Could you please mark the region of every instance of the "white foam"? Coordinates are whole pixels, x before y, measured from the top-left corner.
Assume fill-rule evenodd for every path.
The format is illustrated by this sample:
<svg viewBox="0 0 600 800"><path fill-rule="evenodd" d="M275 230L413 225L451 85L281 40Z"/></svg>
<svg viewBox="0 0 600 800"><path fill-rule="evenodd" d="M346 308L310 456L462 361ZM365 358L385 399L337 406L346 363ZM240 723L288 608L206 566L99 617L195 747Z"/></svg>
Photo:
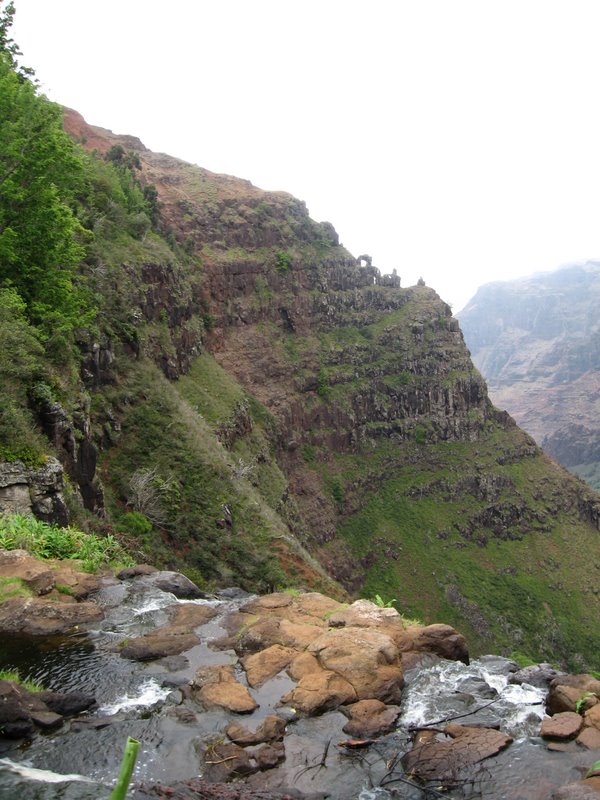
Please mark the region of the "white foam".
<svg viewBox="0 0 600 800"><path fill-rule="evenodd" d="M30 767L22 763L15 763L8 759L0 759L0 767L4 767L12 772L30 780L53 784L74 781L89 783L94 783L94 781L84 776L76 774L61 774L45 770Z"/></svg>
<svg viewBox="0 0 600 800"><path fill-rule="evenodd" d="M114 714L125 710L129 710L137 708L149 708L162 701L166 698L171 690L160 686L154 679L148 679L139 686L136 695L127 694L117 700L113 703L104 706L99 709L99 713L106 714Z"/></svg>

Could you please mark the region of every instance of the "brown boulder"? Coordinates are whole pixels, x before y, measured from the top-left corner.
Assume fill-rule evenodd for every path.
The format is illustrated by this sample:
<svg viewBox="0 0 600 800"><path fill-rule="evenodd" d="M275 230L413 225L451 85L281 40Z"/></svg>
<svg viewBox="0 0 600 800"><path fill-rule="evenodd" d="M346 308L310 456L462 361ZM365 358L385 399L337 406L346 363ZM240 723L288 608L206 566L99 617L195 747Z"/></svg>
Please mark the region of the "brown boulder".
<svg viewBox="0 0 600 800"><path fill-rule="evenodd" d="M346 703L358 700L356 692L350 683L342 677L334 672L318 668L317 671L307 673L299 682L297 686L281 699L281 703L289 705L306 714L312 715L335 709Z"/></svg>
<svg viewBox="0 0 600 800"><path fill-rule="evenodd" d="M220 707L236 713L250 713L259 707L248 691L235 677L233 667L220 665L203 667L198 670L191 684L196 698L207 710Z"/></svg>
<svg viewBox="0 0 600 800"><path fill-rule="evenodd" d="M449 739L442 740L434 739L418 745L403 756L401 761L405 772L422 780L455 780L460 771L496 754L513 741L511 737L498 731L487 728L471 728L455 724L448 724L445 730Z"/></svg>
<svg viewBox="0 0 600 800"><path fill-rule="evenodd" d="M574 712L560 712L551 717L544 719L541 726L540 734L543 738L558 739L564 740L574 738L580 731L583 725L583 721L582 717Z"/></svg>
<svg viewBox="0 0 600 800"><path fill-rule="evenodd" d="M468 646L464 637L449 625L441 624L434 624L427 626L411 626L402 633L398 644L400 651L413 651L421 653L432 653L446 659L460 661L469 665Z"/></svg>
<svg viewBox="0 0 600 800"><path fill-rule="evenodd" d="M577 738L577 744L592 750L600 750L600 730L595 727L585 727L580 733Z"/></svg>
<svg viewBox="0 0 600 800"><path fill-rule="evenodd" d="M288 675L295 681L298 682L306 675L313 672L319 671L321 668L317 659L315 656L307 652L303 652L296 656L290 664L287 670Z"/></svg>
<svg viewBox="0 0 600 800"><path fill-rule="evenodd" d="M26 550L0 550L0 577L10 577L19 579L36 595L46 594L51 591L55 584L53 572L48 566L31 555Z"/></svg>
<svg viewBox="0 0 600 800"><path fill-rule="evenodd" d="M296 654L296 651L280 645L273 645L263 650L243 658L242 663L247 675L248 682L251 687L255 687L259 686L267 680L276 675L287 666Z"/></svg>
<svg viewBox="0 0 600 800"><path fill-rule="evenodd" d="M314 641L308 648L309 652L315 654L321 666L338 674L352 685L359 700L375 698L387 703L399 702L404 681L397 648L390 637L375 630L364 628L340 628L330 630Z"/></svg>
<svg viewBox="0 0 600 800"><path fill-rule="evenodd" d="M593 727L600 730L600 703L593 706L586 711L584 717L584 725L588 727Z"/></svg>
<svg viewBox="0 0 600 800"><path fill-rule="evenodd" d="M549 694L546 699L547 712L552 715L560 712L569 711L575 712L577 703L587 693L594 696L593 698L588 697L585 701L585 707L589 707L600 698L600 681L588 674L581 674L577 675L562 675L551 681Z"/></svg>
<svg viewBox="0 0 600 800"><path fill-rule="evenodd" d="M375 738L389 732L394 729L396 721L401 711L400 706L387 706L380 701L372 699L370 700L362 700L354 704L341 708L342 713L349 717L350 721L344 725L343 731L354 738L365 739Z"/></svg>
<svg viewBox="0 0 600 800"><path fill-rule="evenodd" d="M0 634L24 634L36 636L66 633L77 627L101 620L104 616L102 610L95 604L91 602L85 602L73 604L56 602L40 598L21 598L17 597L8 600L0 605Z"/></svg>

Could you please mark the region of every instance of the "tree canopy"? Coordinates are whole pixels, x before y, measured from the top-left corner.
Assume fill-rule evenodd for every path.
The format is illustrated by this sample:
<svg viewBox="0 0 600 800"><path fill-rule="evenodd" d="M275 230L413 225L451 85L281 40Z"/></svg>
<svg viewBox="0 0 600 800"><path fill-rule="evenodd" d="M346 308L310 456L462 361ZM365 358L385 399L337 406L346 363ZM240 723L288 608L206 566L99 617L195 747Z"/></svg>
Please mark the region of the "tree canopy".
<svg viewBox="0 0 600 800"><path fill-rule="evenodd" d="M75 268L82 258L84 250L81 243L83 231L72 209L75 193L82 182L82 163L72 142L62 129L62 109L38 94L35 84L16 66L15 57L19 51L8 35L8 27L15 9L10 2L0 17L0 286L14 287L25 303L29 320L49 331L71 329L81 320L82 297L77 287Z"/></svg>

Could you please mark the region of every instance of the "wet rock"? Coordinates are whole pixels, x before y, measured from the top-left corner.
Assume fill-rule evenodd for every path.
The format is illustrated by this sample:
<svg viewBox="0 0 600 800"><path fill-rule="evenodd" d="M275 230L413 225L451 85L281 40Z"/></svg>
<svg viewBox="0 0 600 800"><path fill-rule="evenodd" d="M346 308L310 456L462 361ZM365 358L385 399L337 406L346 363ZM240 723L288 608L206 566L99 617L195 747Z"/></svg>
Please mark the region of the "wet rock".
<svg viewBox="0 0 600 800"><path fill-rule="evenodd" d="M195 778L172 786L160 784L140 783L134 790L133 800L325 800L326 795L321 793L313 793L308 795L293 788L287 789L263 789L251 787L241 783L230 784L214 783L209 782L202 778Z"/></svg>
<svg viewBox="0 0 600 800"><path fill-rule="evenodd" d="M24 550L0 550L0 578L9 577L21 580L31 591L37 595L47 594L54 587L55 581L52 570L47 566Z"/></svg>
<svg viewBox="0 0 600 800"><path fill-rule="evenodd" d="M159 664L170 672L176 672L184 670L189 666L189 661L187 657L180 655L178 655L164 657Z"/></svg>
<svg viewBox="0 0 600 800"><path fill-rule="evenodd" d="M251 713L259 706L249 693L248 689L236 680L232 666L204 666L198 670L192 683L195 698L207 709L218 708L223 708L236 713Z"/></svg>
<svg viewBox="0 0 600 800"><path fill-rule="evenodd" d="M128 567L118 572L116 577L120 580L125 580L140 576L152 574L158 572L157 568L146 564L139 564L132 567Z"/></svg>
<svg viewBox="0 0 600 800"><path fill-rule="evenodd" d="M209 605L183 604L175 604L166 609L170 617L170 622L140 637L134 638L124 643L121 649L121 656L132 660L145 661L172 656L176 656L194 647L200 642L200 638L192 630L204 624L216 615L216 610Z"/></svg>
<svg viewBox="0 0 600 800"><path fill-rule="evenodd" d="M458 691L470 694L476 694L479 698L492 699L498 695L498 691L481 679L474 677L469 677L460 682L457 687Z"/></svg>
<svg viewBox="0 0 600 800"><path fill-rule="evenodd" d="M251 761L250 754L242 748L232 743L225 743L210 744L202 753L205 768L204 776L207 780L217 782L224 782L251 774L257 768Z"/></svg>
<svg viewBox="0 0 600 800"><path fill-rule="evenodd" d="M170 708L166 710L167 715L172 717L185 724L192 724L197 722L197 716L190 709L183 707L177 707L175 708Z"/></svg>
<svg viewBox="0 0 600 800"><path fill-rule="evenodd" d="M401 762L406 773L423 780L446 780L455 779L461 770L492 756L499 752L512 742L512 737L500 732L487 728L473 728L449 723L446 728L447 739L443 740L436 739L419 744L403 756Z"/></svg>
<svg viewBox="0 0 600 800"><path fill-rule="evenodd" d="M272 646L248 656L242 660L242 664L246 672L248 682L251 687L255 687L259 686L267 680L275 676L290 663L296 654L296 651L290 648L279 645L272 645Z"/></svg>
<svg viewBox="0 0 600 800"><path fill-rule="evenodd" d="M583 726L583 718L578 714L574 712L560 712L551 717L544 719L541 726L540 734L543 738L560 739L572 739L578 734Z"/></svg>
<svg viewBox="0 0 600 800"><path fill-rule="evenodd" d="M253 753L258 771L262 771L275 768L280 763L285 760L285 749L283 741L265 745Z"/></svg>
<svg viewBox="0 0 600 800"><path fill-rule="evenodd" d="M526 683L537 688L547 689L551 681L565 674L555 669L549 663L542 663L540 664L532 665L519 670L513 673L509 678L509 683L514 684L519 684Z"/></svg>
<svg viewBox="0 0 600 800"><path fill-rule="evenodd" d="M208 597L200 588L186 577L180 573L168 571L158 571L144 577L146 581L166 592L170 592L180 599L200 599Z"/></svg>
<svg viewBox="0 0 600 800"><path fill-rule="evenodd" d="M63 716L70 716L78 714L93 708L96 704L95 696L89 694L80 692L61 693L46 691L36 693L36 697L48 707L52 711Z"/></svg>
<svg viewBox="0 0 600 800"><path fill-rule="evenodd" d="M31 714L31 719L37 727L43 730L51 730L60 727L63 723L63 717L59 714L49 711L33 711Z"/></svg>
<svg viewBox="0 0 600 800"><path fill-rule="evenodd" d="M268 715L262 722L255 731L251 731L238 723L233 722L228 725L226 729L227 736L236 744L243 746L259 744L278 740L283 736L287 722L285 719L276 715Z"/></svg>
<svg viewBox="0 0 600 800"><path fill-rule="evenodd" d="M85 602L73 604L56 602L40 598L21 598L17 597L8 600L0 605L0 634L21 634L39 636L66 633L77 627L101 620L104 615L102 611L95 603Z"/></svg>
<svg viewBox="0 0 600 800"><path fill-rule="evenodd" d="M81 718L71 721L70 728L73 731L96 730L100 730L109 726L118 719L115 714L110 716L94 717Z"/></svg>
<svg viewBox="0 0 600 800"><path fill-rule="evenodd" d="M379 700L362 700L357 703L339 709L351 720L343 726L343 731L354 738L362 739L367 738L375 738L391 731L395 728L395 723L401 711L400 706L387 706Z"/></svg>
<svg viewBox="0 0 600 800"><path fill-rule="evenodd" d="M307 649L316 656L320 664L324 669L333 671L346 680L354 688L358 700L365 699L378 699L386 703L395 703L399 702L404 681L397 647L389 636L368 628L351 628L348 627L330 630L317 639Z"/></svg>
<svg viewBox="0 0 600 800"><path fill-rule="evenodd" d="M585 702L587 707L598 702L600 695L600 681L588 674L581 674L577 675L562 675L552 680L550 686L550 690L546 700L547 712L552 715L560 712L569 711L575 712L577 703L587 692L591 696Z"/></svg>

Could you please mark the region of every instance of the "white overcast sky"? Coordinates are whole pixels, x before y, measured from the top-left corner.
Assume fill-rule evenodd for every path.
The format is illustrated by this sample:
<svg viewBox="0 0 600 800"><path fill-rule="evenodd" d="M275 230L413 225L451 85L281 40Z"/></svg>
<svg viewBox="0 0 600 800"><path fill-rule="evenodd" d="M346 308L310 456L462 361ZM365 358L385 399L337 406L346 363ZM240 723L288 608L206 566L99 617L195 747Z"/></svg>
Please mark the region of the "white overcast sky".
<svg viewBox="0 0 600 800"><path fill-rule="evenodd" d="M423 276L457 312L482 283L554 268L563 263L600 256L600 2L594 0L180 0L17 0L13 34L48 97L78 110L92 124L139 136L148 147L191 161L209 169L246 178L264 189L285 189L305 201L314 219L331 221L353 254L370 253L384 273L396 268L406 286Z"/></svg>

